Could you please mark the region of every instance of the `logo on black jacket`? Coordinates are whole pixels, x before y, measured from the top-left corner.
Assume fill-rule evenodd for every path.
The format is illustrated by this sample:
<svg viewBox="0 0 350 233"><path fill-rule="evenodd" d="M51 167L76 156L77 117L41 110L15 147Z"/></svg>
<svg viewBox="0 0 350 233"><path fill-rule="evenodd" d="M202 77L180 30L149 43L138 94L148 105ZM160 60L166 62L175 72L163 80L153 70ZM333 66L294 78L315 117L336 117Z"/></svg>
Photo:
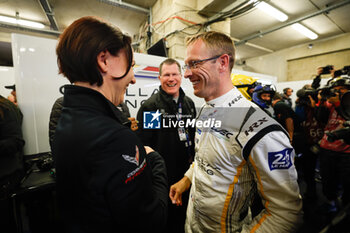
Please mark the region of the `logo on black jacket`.
<svg viewBox="0 0 350 233"><path fill-rule="evenodd" d="M146 166L146 159L143 159L142 163L140 165L139 156L139 150L137 146L135 146L135 157L130 156L128 155L124 155L123 153L122 157L127 161L136 165L137 166L136 169L135 169L127 174L127 178L125 181L126 184L131 181L135 179L135 177L139 176L142 173Z"/></svg>
<svg viewBox="0 0 350 233"><path fill-rule="evenodd" d="M122 157L127 161L131 163L133 163L137 166L139 166L139 150L137 146L135 146L135 157L130 156L128 155L124 155L123 153Z"/></svg>

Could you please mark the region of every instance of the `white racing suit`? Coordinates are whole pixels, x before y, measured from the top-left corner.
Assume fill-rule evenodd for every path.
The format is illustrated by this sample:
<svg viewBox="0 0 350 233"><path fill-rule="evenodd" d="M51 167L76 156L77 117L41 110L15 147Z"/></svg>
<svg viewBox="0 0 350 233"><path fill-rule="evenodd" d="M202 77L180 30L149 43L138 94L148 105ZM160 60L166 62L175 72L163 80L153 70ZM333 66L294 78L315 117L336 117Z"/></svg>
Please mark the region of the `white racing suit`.
<svg viewBox="0 0 350 233"><path fill-rule="evenodd" d="M238 90L235 88L224 95L205 104L201 110L197 121L204 121L215 118L216 122L221 121L221 127L214 126L206 127L197 127L195 141L195 160L185 175L192 181L185 228L186 233L196 232L210 233L227 232L263 232L272 233L295 232L302 222L302 202L297 181L297 175L294 163L294 151L289 141L287 134L281 126L258 107L244 98ZM254 194L258 194L261 198L264 209L252 219L250 207Z"/></svg>

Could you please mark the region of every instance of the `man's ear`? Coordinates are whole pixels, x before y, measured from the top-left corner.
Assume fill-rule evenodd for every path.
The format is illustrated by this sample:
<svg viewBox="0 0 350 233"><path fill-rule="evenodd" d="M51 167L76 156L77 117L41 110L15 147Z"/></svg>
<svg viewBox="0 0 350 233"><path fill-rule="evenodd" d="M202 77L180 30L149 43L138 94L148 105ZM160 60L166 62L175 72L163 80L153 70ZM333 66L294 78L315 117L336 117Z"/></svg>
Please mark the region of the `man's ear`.
<svg viewBox="0 0 350 233"><path fill-rule="evenodd" d="M97 62L99 70L103 73L106 73L107 71L107 61L106 63L107 56L107 52L105 51L101 51L97 56Z"/></svg>
<svg viewBox="0 0 350 233"><path fill-rule="evenodd" d="M224 71L229 69L230 57L228 54L224 54L217 60L219 60L220 66L220 70Z"/></svg>
<svg viewBox="0 0 350 233"><path fill-rule="evenodd" d="M160 78L160 74L158 77L159 81L161 77Z"/></svg>

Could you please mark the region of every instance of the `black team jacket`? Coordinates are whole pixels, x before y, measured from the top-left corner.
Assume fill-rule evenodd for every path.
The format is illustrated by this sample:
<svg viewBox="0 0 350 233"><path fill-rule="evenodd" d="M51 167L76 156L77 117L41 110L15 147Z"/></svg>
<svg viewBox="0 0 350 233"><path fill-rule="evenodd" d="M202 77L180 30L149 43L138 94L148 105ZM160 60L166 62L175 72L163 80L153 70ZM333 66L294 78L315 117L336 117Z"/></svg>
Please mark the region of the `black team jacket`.
<svg viewBox="0 0 350 233"><path fill-rule="evenodd" d="M0 95L0 200L2 195L8 192L17 186L23 174L23 147L25 143L23 138L22 131L22 124L23 116L21 112L17 106L7 99Z"/></svg>
<svg viewBox="0 0 350 233"><path fill-rule="evenodd" d="M125 119L120 111L100 93L91 89L72 85L66 85L62 113L56 129L53 145L53 154L56 159L57 191L58 201L66 232L78 233L83 232L161 232L166 220L167 210L168 187L164 162L160 155L155 152L146 155L143 144L131 130L123 124Z"/></svg>

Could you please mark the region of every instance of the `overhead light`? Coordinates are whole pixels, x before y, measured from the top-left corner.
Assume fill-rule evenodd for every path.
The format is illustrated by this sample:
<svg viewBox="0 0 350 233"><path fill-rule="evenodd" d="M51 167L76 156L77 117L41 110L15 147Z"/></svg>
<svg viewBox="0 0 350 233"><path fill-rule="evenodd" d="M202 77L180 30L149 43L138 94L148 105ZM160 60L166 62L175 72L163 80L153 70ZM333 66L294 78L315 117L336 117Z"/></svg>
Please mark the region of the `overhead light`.
<svg viewBox="0 0 350 233"><path fill-rule="evenodd" d="M305 36L313 40L319 37L318 36L317 34L313 32L309 29L302 25L298 23L296 23L292 25L292 28L299 32Z"/></svg>
<svg viewBox="0 0 350 233"><path fill-rule="evenodd" d="M257 8L263 11L273 17L282 22L286 21L288 18L288 16L282 12L268 4L268 3L262 1L256 5Z"/></svg>
<svg viewBox="0 0 350 233"><path fill-rule="evenodd" d="M18 19L11 17L4 16L0 16L0 21L12 24L16 24L24 26L26 26L30 27L43 29L45 26L44 24L27 20Z"/></svg>

